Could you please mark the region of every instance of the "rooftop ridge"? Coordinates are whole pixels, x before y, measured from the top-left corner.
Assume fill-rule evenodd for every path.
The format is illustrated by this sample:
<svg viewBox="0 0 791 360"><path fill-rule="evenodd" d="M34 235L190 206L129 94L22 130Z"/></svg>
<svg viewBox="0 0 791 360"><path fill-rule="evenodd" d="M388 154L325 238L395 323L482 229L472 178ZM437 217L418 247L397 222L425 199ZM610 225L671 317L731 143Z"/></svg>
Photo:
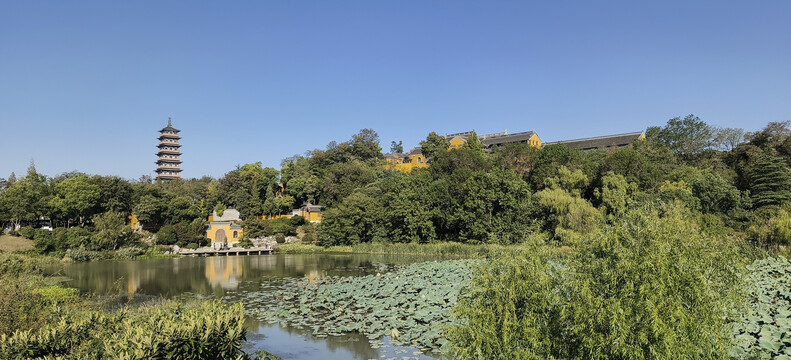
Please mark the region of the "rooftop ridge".
<svg viewBox="0 0 791 360"><path fill-rule="evenodd" d="M570 142L583 141L603 139L621 136L636 135L640 135L644 133L642 130L637 132L624 133L620 134L606 135L599 136L586 138L582 138L566 140L561 140L550 142L545 143L545 145L550 145L550 144Z"/></svg>

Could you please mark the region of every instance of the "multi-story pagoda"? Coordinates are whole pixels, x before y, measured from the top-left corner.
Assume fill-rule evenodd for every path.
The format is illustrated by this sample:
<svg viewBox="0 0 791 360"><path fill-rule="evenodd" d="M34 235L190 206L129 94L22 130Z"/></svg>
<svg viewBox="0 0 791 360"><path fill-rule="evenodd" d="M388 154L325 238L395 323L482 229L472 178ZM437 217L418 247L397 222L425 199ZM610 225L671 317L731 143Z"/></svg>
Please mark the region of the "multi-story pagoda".
<svg viewBox="0 0 791 360"><path fill-rule="evenodd" d="M181 131L172 126L170 117L168 118L168 126L158 131L160 132L157 156L157 167L155 171L157 173L156 180L164 180L181 179L180 173L182 170L180 165L182 162L180 158L181 153L180 150L181 145L179 141L181 137L177 134Z"/></svg>

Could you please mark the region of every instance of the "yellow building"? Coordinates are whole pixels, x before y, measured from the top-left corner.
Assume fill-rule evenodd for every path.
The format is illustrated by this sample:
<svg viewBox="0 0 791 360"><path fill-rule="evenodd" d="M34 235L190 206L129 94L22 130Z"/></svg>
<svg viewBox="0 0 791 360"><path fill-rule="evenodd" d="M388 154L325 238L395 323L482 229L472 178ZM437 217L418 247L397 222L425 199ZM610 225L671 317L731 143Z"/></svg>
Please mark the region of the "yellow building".
<svg viewBox="0 0 791 360"><path fill-rule="evenodd" d="M318 205L313 205L309 203L300 208L300 216L304 217L308 222L320 222L322 219L322 213L323 207Z"/></svg>
<svg viewBox="0 0 791 360"><path fill-rule="evenodd" d="M211 240L211 247L215 249L228 248L237 244L241 239L243 235L243 228L239 224L241 221L239 212L234 209L226 209L220 217L215 210L209 218L209 223L206 232L206 237Z"/></svg>
<svg viewBox="0 0 791 360"><path fill-rule="evenodd" d="M270 215L265 215L258 217L262 220L271 220L283 218L290 218L294 216L300 216L305 217L306 221L313 222L320 222L322 219L322 215L323 207L318 205L313 205L307 202L307 204L298 209L294 209L291 213L284 214Z"/></svg>
<svg viewBox="0 0 791 360"><path fill-rule="evenodd" d="M387 162L385 166L386 169L409 173L416 168L428 168L428 166L425 155L423 155L420 147L412 149L408 154L401 154L397 153L391 154L385 154L385 158Z"/></svg>
<svg viewBox="0 0 791 360"><path fill-rule="evenodd" d="M521 132L510 134L506 131L492 134L476 135L485 150L489 151L496 146L502 146L511 143L525 143L537 148L541 148L542 144L541 140L534 131ZM449 150L461 148L466 142L468 137L472 135L472 131L446 135L446 138L449 142Z"/></svg>

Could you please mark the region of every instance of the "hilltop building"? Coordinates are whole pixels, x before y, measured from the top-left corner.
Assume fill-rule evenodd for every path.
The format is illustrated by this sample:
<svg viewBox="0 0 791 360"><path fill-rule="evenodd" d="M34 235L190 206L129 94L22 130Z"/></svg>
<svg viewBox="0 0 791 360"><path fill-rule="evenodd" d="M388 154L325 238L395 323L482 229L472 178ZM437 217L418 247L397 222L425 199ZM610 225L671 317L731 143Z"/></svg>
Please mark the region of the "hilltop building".
<svg viewBox="0 0 791 360"><path fill-rule="evenodd" d="M634 132L632 133L620 134L595 137L561 141L546 143L544 145L564 144L570 148L575 149L580 149L584 151L606 148L622 148L627 146L638 140L645 140L645 132Z"/></svg>
<svg viewBox="0 0 791 360"><path fill-rule="evenodd" d="M169 116L167 127L159 130L160 134L157 155L156 180L167 180L180 179L181 165L182 162L180 158L181 153L180 148L180 141L181 137L177 134L181 131L172 126L171 119Z"/></svg>
<svg viewBox="0 0 791 360"><path fill-rule="evenodd" d="M386 169L394 170L408 173L417 168L428 168L425 155L423 155L421 147L416 147L407 154L396 153L384 155L387 162Z"/></svg>
<svg viewBox="0 0 791 360"><path fill-rule="evenodd" d="M522 132L510 134L506 131L499 133L476 135L483 146L484 150L489 151L496 146L501 146L510 143L527 143L531 146L538 148L541 148L542 144L540 139L537 134L533 131ZM466 132L448 134L444 137L449 141L450 145L449 149L457 149L462 147L467 142L467 138L474 132L468 131Z"/></svg>
<svg viewBox="0 0 791 360"><path fill-rule="evenodd" d="M263 215L259 217L262 220L271 220L283 218L290 218L296 216L300 216L304 217L306 221L311 222L321 222L323 215L323 206L318 205L314 205L310 203L306 203L302 207L293 209L291 213L287 213L272 215Z"/></svg>

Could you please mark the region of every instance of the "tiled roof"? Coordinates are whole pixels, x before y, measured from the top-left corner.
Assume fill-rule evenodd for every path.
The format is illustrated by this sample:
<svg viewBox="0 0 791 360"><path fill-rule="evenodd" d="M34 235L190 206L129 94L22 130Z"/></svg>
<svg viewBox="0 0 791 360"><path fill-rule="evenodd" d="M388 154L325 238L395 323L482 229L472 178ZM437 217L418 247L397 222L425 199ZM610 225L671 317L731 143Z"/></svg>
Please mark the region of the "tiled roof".
<svg viewBox="0 0 791 360"><path fill-rule="evenodd" d="M587 150L611 147L622 147L630 144L636 140L642 138L645 134L642 132L630 133L595 137L579 139L559 141L555 142L545 143L545 146L557 144L564 144L570 148L575 149Z"/></svg>
<svg viewBox="0 0 791 360"><path fill-rule="evenodd" d="M500 145L509 143L520 142L525 142L535 135L535 131L529 131L525 132L517 133L505 135L498 135L488 136L484 137L481 141L484 146L489 147L496 145Z"/></svg>

